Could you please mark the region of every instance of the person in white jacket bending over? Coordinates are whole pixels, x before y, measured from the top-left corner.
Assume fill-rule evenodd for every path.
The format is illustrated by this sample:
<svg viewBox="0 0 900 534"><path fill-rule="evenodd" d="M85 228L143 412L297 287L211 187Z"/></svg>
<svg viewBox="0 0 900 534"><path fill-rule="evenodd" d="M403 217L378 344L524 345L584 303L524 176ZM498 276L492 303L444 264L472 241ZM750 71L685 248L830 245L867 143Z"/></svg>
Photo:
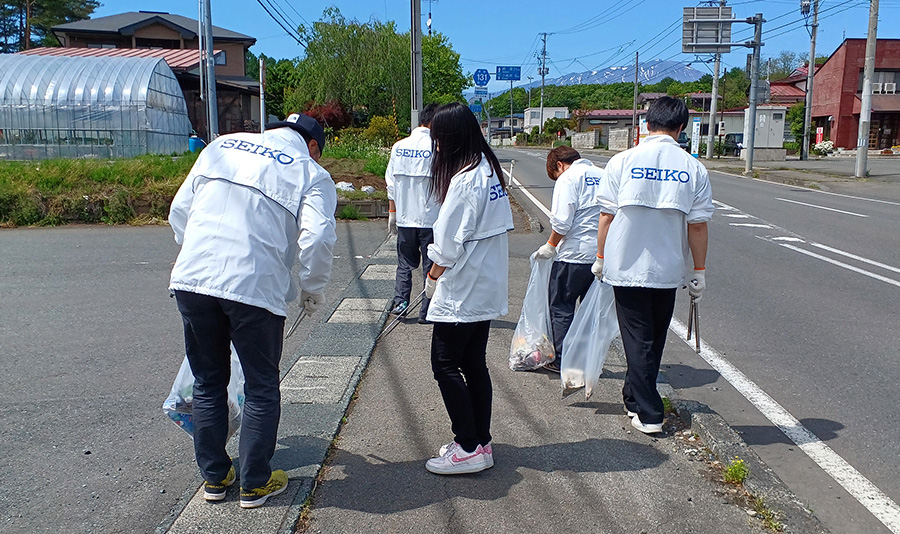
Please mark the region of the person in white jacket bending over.
<svg viewBox="0 0 900 534"><path fill-rule="evenodd" d="M714 211L708 174L703 165L680 148L676 140L688 121L688 110L681 100L664 96L653 103L646 114L650 135L637 146L612 157L606 167L606 179L601 183L599 197L601 212L598 231L598 254L591 271L614 288L617 315L627 362L623 393L625 408L635 428L644 433L661 432L664 416L662 399L655 388L669 324L673 314L677 288L685 282L688 263L692 258L693 268L686 277L691 297L699 300L705 287L705 267L708 237L707 223Z"/></svg>
<svg viewBox="0 0 900 534"><path fill-rule="evenodd" d="M288 480L284 470L271 470L280 415L279 370L287 302L297 297L297 286L291 276L292 264L299 257L299 293L307 314L323 305L323 291L331 276L335 229L336 188L329 174L317 162L326 143L323 128L307 115L291 115L286 121L268 124L264 134L240 133L221 136L204 149L173 200L168 218L181 249L173 269L170 285L183 318L186 353L194 378L193 415L195 456L205 482L204 498L214 502L225 498L226 488L235 481L235 472L225 448L228 424L227 387L230 377L230 343L234 345L245 377L243 413L239 447L241 492L239 505L245 509L260 506L270 497L285 491Z"/></svg>
<svg viewBox="0 0 900 534"><path fill-rule="evenodd" d="M595 256L597 228L600 209L597 200L597 191L605 173L589 160L583 159L577 151L567 145L551 149L547 157L547 174L554 183L550 218L551 234L547 242L536 251L535 256L541 259L555 258L551 271L549 286L549 299L551 326L556 359L544 366L551 371L559 373L563 354L563 341L572 323L577 300L584 298L594 279L591 269Z"/></svg>
<svg viewBox="0 0 900 534"><path fill-rule="evenodd" d="M439 206L431 191L432 140L428 129L437 106L429 103L420 114L420 125L412 131L410 136L393 145L385 177L389 202L389 233L397 235L398 262L394 297L391 306L391 313L402 314L409 305L412 285L412 271L418 267L421 259L423 278L430 268L432 263L427 254L427 246L433 242L432 227L438 215ZM424 299L420 309L418 323L426 323L429 300Z"/></svg>
<svg viewBox="0 0 900 534"><path fill-rule="evenodd" d="M431 131L435 152L432 167L435 194L441 206L434 228L434 243L428 247L428 255L434 263L426 278L426 296L432 299L427 318L434 323L431 348L432 369L450 419L454 440L439 449L438 456L427 461L426 470L439 474L475 473L493 466L490 427L492 399L492 386L486 362L486 350L491 320L508 313L508 232L514 228L504 177L499 162L484 138L477 120L468 108L457 102L440 107L433 118Z"/></svg>

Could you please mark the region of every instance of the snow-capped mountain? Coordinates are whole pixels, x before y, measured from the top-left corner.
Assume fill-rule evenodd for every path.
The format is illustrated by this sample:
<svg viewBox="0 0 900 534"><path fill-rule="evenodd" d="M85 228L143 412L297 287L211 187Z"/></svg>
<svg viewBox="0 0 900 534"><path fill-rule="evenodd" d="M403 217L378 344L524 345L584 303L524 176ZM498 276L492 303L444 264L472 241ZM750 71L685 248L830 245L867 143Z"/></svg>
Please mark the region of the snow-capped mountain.
<svg viewBox="0 0 900 534"><path fill-rule="evenodd" d="M634 65L614 66L599 70L594 70L568 74L555 78L546 78L545 85L552 85L605 84L634 81ZM639 64L638 78L640 83L649 84L656 83L667 77L683 82L698 81L705 73L694 69L682 62L657 60ZM530 84L534 86L540 86L540 80Z"/></svg>

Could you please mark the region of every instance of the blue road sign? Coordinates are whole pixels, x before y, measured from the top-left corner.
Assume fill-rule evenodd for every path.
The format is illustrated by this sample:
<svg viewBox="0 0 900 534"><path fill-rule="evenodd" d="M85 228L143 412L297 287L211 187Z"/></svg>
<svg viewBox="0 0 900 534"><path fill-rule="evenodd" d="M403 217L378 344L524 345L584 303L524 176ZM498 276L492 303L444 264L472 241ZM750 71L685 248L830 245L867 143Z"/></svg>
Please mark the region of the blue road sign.
<svg viewBox="0 0 900 534"><path fill-rule="evenodd" d="M482 104L478 103L472 103L474 104L469 104L469 108L473 113L477 115L481 113L482 111Z"/></svg>
<svg viewBox="0 0 900 534"><path fill-rule="evenodd" d="M521 79L521 67L517 66L497 66L496 77L498 81L502 80L507 81L517 81Z"/></svg>
<svg viewBox="0 0 900 534"><path fill-rule="evenodd" d="M474 72L473 79L477 86L483 86L487 85L490 80L490 73L485 69L479 69Z"/></svg>

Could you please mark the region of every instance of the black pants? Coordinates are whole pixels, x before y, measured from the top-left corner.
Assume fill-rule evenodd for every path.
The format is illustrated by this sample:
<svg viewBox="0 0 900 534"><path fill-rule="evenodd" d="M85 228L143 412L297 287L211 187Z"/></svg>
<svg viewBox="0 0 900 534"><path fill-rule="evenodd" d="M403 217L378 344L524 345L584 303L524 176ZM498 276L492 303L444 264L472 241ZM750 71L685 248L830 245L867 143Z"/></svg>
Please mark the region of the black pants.
<svg viewBox="0 0 900 534"><path fill-rule="evenodd" d="M271 476L270 462L274 453L280 416L279 364L282 353L282 342L285 318L261 308L219 298L189 292L175 291L177 303L183 318L186 352L195 381L193 403L194 446L197 463L205 480L217 483L225 479L232 463L225 449L228 425L227 388L230 378L230 343L234 343L245 378L243 410L239 446L241 487L250 489L264 486Z"/></svg>
<svg viewBox="0 0 900 534"><path fill-rule="evenodd" d="M673 314L677 289L658 289L634 287L614 287L618 320L627 362L627 367L623 390L624 403L627 409L638 414L641 422L647 424L662 423L664 418L663 402L656 388L656 381L659 371L668 328Z"/></svg>
<svg viewBox="0 0 900 534"><path fill-rule="evenodd" d="M434 323L431 351L432 369L450 419L455 440L467 452L473 452L479 444L485 445L491 441L490 426L492 399L492 385L486 362L486 350L490 326L490 320L473 323Z"/></svg>
<svg viewBox="0 0 900 534"><path fill-rule="evenodd" d="M591 270L591 264L580 264L556 261L552 264L549 286L549 303L552 334L557 363L561 363L563 351L563 341L572 323L576 307L576 301L583 299L595 278Z"/></svg>
<svg viewBox="0 0 900 534"><path fill-rule="evenodd" d="M422 264L423 281L433 263L427 256L427 246L433 242L433 230L430 228L398 227L397 241L398 263L396 274L396 282L392 308L404 301L409 302L412 288L412 271L419 267L420 260ZM420 318L425 320L430 299L423 299L420 311Z"/></svg>

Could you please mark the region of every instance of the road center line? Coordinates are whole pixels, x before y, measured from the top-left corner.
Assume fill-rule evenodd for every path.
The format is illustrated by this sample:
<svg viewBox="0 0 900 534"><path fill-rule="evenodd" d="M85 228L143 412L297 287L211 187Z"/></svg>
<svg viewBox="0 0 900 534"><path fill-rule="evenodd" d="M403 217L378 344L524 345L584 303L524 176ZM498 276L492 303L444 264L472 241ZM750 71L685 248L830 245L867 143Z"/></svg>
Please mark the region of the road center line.
<svg viewBox="0 0 900 534"><path fill-rule="evenodd" d="M900 533L900 507L864 476L810 431L776 401L713 348L701 340L700 356L760 411L763 415L786 435L818 465L864 506L880 521L894 533ZM680 339L686 340L687 327L674 316L669 327Z"/></svg>
<svg viewBox="0 0 900 534"><path fill-rule="evenodd" d="M751 179L755 181L793 189L802 189L806 192L812 192L825 195L835 196L876 203L900 206L900 202L896 202L878 199L857 196L831 192L814 189L807 187L777 182L755 178ZM746 179L747 177L714 169L707 169L712 172L737 178Z"/></svg>
<svg viewBox="0 0 900 534"><path fill-rule="evenodd" d="M900 534L900 507L864 476L810 431L776 401L713 348L701 340L700 356L749 401L773 424L777 427L820 467L835 480L894 534ZM850 269L900 286L899 282L830 259L785 243L778 244ZM504 170L513 182L543 212L549 215L549 210L522 185ZM687 327L673 316L669 328L682 340L686 339Z"/></svg>
<svg viewBox="0 0 900 534"><path fill-rule="evenodd" d="M900 273L900 268L889 265L879 262L831 247L815 242L809 242L809 244L818 248L856 260L865 263L898 273Z"/></svg>
<svg viewBox="0 0 900 534"><path fill-rule="evenodd" d="M793 200L782 198L776 197L775 200L777 200L800 205L845 214L858 217L867 218L870 216L861 214L827 207Z"/></svg>
<svg viewBox="0 0 900 534"><path fill-rule="evenodd" d="M840 267L898 287L900 287L900 281L895 280L839 261L827 257L786 243L777 243L781 246Z"/></svg>

